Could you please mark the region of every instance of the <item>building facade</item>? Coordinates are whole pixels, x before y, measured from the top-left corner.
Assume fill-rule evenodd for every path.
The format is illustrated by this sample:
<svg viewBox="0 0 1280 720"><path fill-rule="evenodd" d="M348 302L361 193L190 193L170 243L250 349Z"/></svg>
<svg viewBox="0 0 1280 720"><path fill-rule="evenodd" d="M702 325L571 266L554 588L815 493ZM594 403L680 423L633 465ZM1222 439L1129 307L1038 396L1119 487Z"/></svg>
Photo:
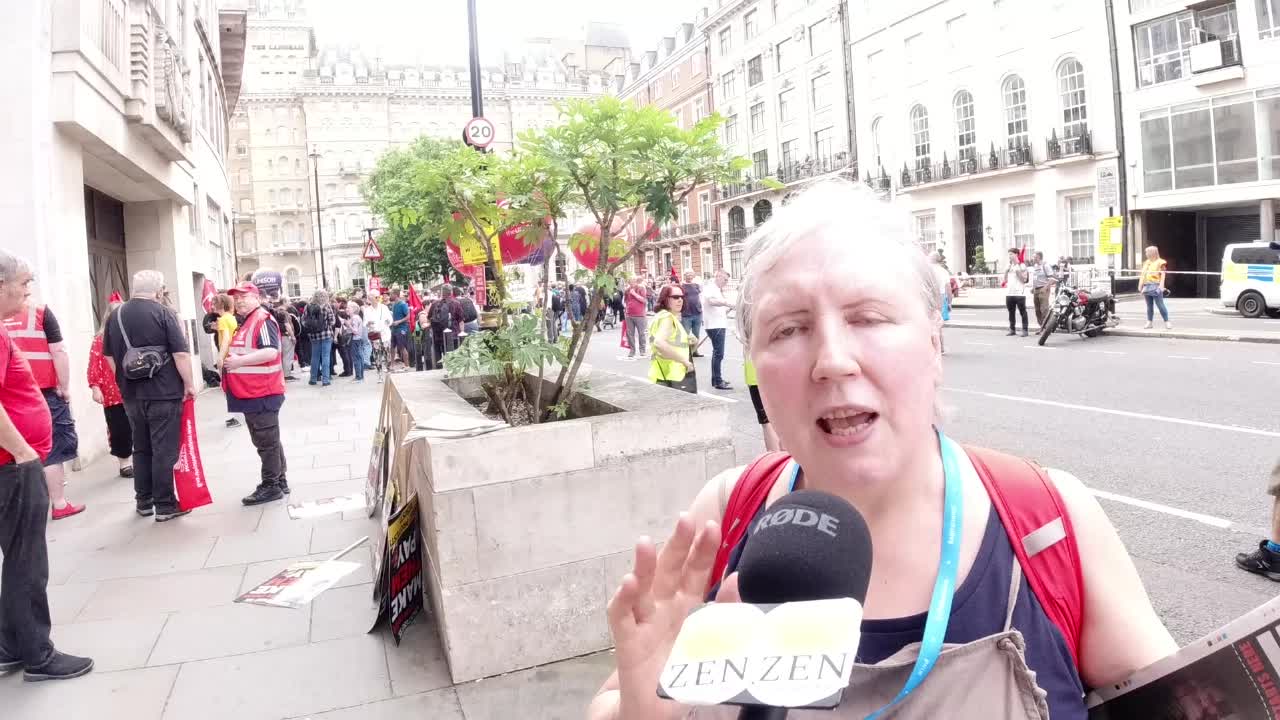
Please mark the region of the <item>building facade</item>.
<svg viewBox="0 0 1280 720"><path fill-rule="evenodd" d="M1106 18L1102 3L1056 2L1037 4L983 0L948 0L944 2L857 3L850 15L858 151L865 182L910 207L916 237L925 250L942 250L951 270L981 274L1001 270L1009 247L1042 251L1050 262L1067 255L1078 265L1106 264L1106 257L1095 257L1098 224L1103 217L1119 213L1117 197L1103 208L1095 190L1099 168L1114 174L1118 159Z"/></svg>
<svg viewBox="0 0 1280 720"><path fill-rule="evenodd" d="M199 329L200 291L206 279L226 288L234 271L231 197L226 166L227 115L239 92L244 49L245 9L233 0L56 0L12 3L0 34L0 54L8 69L0 83L4 95L20 103L23 111L0 114L0 157L4 164L0 208L7 230L0 246L29 260L36 274L34 301L48 305L58 317L76 376L82 378L92 340L114 290L128 296L130 275L143 268L162 271L197 358L209 358L208 338ZM84 383L73 383L72 409L79 421L80 455L89 458L106 450L105 427Z"/></svg>
<svg viewBox="0 0 1280 720"><path fill-rule="evenodd" d="M774 207L809 182L832 176L854 177L857 173L852 133L851 68L846 59L846 3L837 0L725 0L697 25L707 40L714 109L726 118L722 138L730 153L749 158L753 164L741 182L720 187L714 203L718 216L727 267L734 278L742 275L743 241L753 228L770 218ZM784 186L776 191L761 181L769 177Z"/></svg>
<svg viewBox="0 0 1280 720"><path fill-rule="evenodd" d="M259 2L249 9L247 55L250 70L231 126L241 273L263 268L280 271L289 297L308 296L326 280L332 290L366 285L369 265L360 257L370 230L376 238L379 221L366 204L360 187L386 149L408 144L421 135L458 140L473 112L467 67L388 63L357 48L316 44L303 2ZM530 41L508 51L502 64L483 68L483 112L495 127L494 152L509 152L522 131L550 126L558 121L558 101L602 95L621 71L626 48L611 47L615 35L608 26L590 25L578 45L550 40Z"/></svg>
<svg viewBox="0 0 1280 720"><path fill-rule="evenodd" d="M1186 4L1160 0L1131 0L1116 6L1119 72L1124 93L1124 129L1131 170L1129 181L1134 234L1130 262L1137 263L1143 245L1156 245L1175 271L1220 272L1224 246L1228 243L1275 239L1276 197L1280 197L1280 2L1270 0ZM1173 276L1172 291L1181 295L1217 296L1220 287L1214 275Z"/></svg>
<svg viewBox="0 0 1280 720"><path fill-rule="evenodd" d="M705 35L697 31L693 23L679 25L674 35L662 38L657 49L644 52L629 70L619 97L639 105L652 105L671 112L678 126L687 129L711 114L712 108ZM714 201L716 189L712 183L692 189L677 211L677 217L657 229L658 234L630 261L630 271L666 276L674 270L679 273L692 272L705 279L723 265ZM632 237L642 237L649 228L651 220L642 210L634 219L629 231Z"/></svg>

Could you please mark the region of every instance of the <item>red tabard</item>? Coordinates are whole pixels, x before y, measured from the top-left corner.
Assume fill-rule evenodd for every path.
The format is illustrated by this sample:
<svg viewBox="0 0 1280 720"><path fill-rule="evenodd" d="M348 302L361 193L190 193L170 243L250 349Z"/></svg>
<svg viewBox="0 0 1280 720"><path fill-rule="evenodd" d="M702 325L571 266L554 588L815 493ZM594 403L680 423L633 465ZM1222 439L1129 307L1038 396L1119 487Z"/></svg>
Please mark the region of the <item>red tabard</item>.
<svg viewBox="0 0 1280 720"><path fill-rule="evenodd" d="M25 314L20 311L14 315L4 320L4 325L15 345L30 366L32 374L41 389L51 389L57 387L57 375L48 341L44 331L45 306L30 305Z"/></svg>
<svg viewBox="0 0 1280 720"><path fill-rule="evenodd" d="M281 360L278 353L276 357L265 362L229 369L224 372L226 388L233 396L242 399L257 398L285 394L285 386ZM262 333L266 323L276 323L270 312L260 307L251 313L239 327L230 342L228 355L244 355L257 351L253 339Z"/></svg>

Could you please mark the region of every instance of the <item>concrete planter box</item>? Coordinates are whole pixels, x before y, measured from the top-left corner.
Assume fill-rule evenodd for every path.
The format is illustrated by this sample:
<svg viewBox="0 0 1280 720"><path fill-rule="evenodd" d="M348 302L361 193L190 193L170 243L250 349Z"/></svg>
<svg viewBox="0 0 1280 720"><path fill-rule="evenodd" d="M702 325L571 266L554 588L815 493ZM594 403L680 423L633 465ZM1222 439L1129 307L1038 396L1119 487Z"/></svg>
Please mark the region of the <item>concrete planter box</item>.
<svg viewBox="0 0 1280 720"><path fill-rule="evenodd" d="M734 459L727 404L602 371L589 373L589 391L575 400L574 415L595 413L588 417L506 429L473 438L417 440L413 448L398 447L415 421L441 413L481 415L467 399L481 396L477 378L446 379L440 371L395 375L387 392L395 444L406 469L396 481L403 491L416 489L420 502L430 598L455 684L591 653L612 646L605 615L608 598L629 566L635 539L642 534L665 539L676 518L711 476L732 466Z"/></svg>

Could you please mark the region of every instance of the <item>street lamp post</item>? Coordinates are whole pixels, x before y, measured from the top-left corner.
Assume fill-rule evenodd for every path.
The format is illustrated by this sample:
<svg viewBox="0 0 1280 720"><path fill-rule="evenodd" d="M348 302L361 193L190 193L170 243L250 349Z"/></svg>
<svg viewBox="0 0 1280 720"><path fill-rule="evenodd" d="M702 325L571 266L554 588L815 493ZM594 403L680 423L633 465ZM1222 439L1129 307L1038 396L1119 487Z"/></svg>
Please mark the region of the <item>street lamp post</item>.
<svg viewBox="0 0 1280 720"><path fill-rule="evenodd" d="M325 264L325 255L323 239L323 227L321 213L320 196L318 180L318 162L321 156L314 144L308 156L313 162L314 194L317 225L317 235L318 239L321 275L321 281L323 289L328 290L327 275Z"/></svg>
<svg viewBox="0 0 1280 720"><path fill-rule="evenodd" d="M467 0L469 40L470 88L471 89L473 117L483 117L483 112L481 77L481 69L478 48L476 5L476 0Z"/></svg>

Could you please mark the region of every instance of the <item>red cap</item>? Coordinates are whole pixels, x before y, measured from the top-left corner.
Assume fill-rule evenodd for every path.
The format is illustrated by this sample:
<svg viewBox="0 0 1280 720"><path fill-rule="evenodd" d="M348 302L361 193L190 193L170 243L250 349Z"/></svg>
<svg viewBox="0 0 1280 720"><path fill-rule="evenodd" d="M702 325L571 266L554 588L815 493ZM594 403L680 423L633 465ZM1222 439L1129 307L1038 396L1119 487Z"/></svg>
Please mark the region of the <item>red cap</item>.
<svg viewBox="0 0 1280 720"><path fill-rule="evenodd" d="M258 288L255 284L246 281L239 284L237 286L226 291L230 295L249 294L260 295L260 292Z"/></svg>

